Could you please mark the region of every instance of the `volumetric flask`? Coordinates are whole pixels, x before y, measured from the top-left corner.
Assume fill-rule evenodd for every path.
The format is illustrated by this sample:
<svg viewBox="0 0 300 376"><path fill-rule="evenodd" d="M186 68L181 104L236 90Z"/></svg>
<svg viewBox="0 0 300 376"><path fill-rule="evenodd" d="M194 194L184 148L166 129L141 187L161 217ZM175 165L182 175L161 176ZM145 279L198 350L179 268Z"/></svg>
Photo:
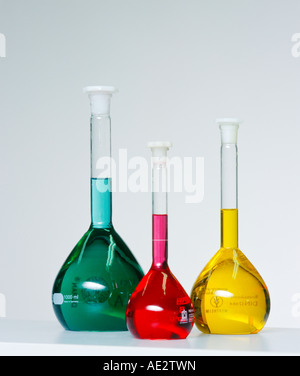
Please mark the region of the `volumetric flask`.
<svg viewBox="0 0 300 376"><path fill-rule="evenodd" d="M193 327L194 321L194 309L190 298L173 274L172 274L168 265L168 223L167 200L167 152L171 145L169 142L155 142L148 145L152 151L152 259L152 265L150 269L139 284L129 300L126 314L128 330L137 338L146 339L183 339L187 337Z"/></svg>
<svg viewBox="0 0 300 376"><path fill-rule="evenodd" d="M220 125L221 136L221 247L199 275L193 287L191 296L195 309L195 324L201 332L215 334L250 334L259 332L264 326L268 318L270 309L270 296L266 285L258 272L238 247L238 199L237 190L238 186L237 171L238 161L237 146L237 136L239 125L239 121L235 119L221 119L216 121Z"/></svg>
<svg viewBox="0 0 300 376"><path fill-rule="evenodd" d="M115 230L112 221L112 200L111 157L111 129L110 106L111 95L116 91L113 87L101 86L85 87L85 91L89 96L91 107L90 129L91 141L91 178L90 182L91 198L91 223L88 230L79 241L61 268L54 283L52 295L53 308L58 319L65 329L83 331L116 331L127 330L125 319L125 314L128 301L131 294L144 275L142 270L129 248ZM101 167L105 165L105 169Z"/></svg>

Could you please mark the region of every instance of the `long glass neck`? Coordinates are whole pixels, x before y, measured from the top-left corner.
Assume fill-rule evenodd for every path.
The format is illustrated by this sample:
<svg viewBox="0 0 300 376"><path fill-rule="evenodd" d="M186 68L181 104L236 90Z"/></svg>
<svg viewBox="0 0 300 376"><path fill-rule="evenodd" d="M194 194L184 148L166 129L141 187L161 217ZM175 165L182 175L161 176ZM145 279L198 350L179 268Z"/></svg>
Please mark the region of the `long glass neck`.
<svg viewBox="0 0 300 376"><path fill-rule="evenodd" d="M112 196L111 167L111 122L109 114L105 115L92 114L90 124L91 146L91 226L97 228L107 228L112 226Z"/></svg>
<svg viewBox="0 0 300 376"><path fill-rule="evenodd" d="M154 157L152 161L152 221L153 259L152 267L159 269L164 269L168 267L168 224L167 201L167 171L166 158Z"/></svg>
<svg viewBox="0 0 300 376"><path fill-rule="evenodd" d="M237 145L234 143L222 143L221 150L221 247L228 248L238 248L238 167L238 160Z"/></svg>

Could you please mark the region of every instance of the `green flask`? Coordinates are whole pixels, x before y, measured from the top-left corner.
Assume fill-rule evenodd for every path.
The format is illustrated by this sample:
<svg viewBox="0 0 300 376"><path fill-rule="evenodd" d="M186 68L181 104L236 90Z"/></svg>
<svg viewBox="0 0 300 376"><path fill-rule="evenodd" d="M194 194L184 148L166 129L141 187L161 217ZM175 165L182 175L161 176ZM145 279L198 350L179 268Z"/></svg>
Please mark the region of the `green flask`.
<svg viewBox="0 0 300 376"><path fill-rule="evenodd" d="M91 104L91 226L77 244L61 268L55 280L52 293L52 302L55 314L65 329L77 331L116 331L127 330L125 319L126 308L130 296L144 275L141 268L130 250L114 228L112 222L112 187L110 163L111 159L111 134L110 101L112 95L115 91L114 87L100 86L84 88L89 96Z"/></svg>

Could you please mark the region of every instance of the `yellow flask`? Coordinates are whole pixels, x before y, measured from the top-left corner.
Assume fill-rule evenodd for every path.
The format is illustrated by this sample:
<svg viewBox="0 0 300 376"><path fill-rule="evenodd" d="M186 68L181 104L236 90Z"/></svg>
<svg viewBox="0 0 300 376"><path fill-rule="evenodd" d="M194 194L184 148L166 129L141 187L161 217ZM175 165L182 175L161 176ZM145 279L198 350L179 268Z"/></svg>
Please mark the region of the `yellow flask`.
<svg viewBox="0 0 300 376"><path fill-rule="evenodd" d="M264 326L268 318L270 310L270 296L266 285L258 272L238 247L238 220L237 197L237 158L236 135L239 122L233 119L223 119L219 121L222 135L222 146L221 150L222 174L222 204L221 215L221 247L199 275L192 289L191 297L195 310L195 324L201 332L215 334L253 334L259 332ZM229 138L230 130L233 134Z"/></svg>

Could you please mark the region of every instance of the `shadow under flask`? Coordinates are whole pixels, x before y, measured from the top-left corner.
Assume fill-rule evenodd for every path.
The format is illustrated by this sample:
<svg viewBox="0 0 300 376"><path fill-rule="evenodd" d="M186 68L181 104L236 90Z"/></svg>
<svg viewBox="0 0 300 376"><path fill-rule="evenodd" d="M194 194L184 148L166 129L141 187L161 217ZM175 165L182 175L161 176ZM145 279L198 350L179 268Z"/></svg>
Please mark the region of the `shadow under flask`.
<svg viewBox="0 0 300 376"><path fill-rule="evenodd" d="M266 285L258 272L238 247L237 167L237 134L240 122L236 119L220 119L216 121L220 125L221 137L221 248L205 267L198 277L192 289L191 296L195 309L195 323L198 329L204 333L219 334L253 334L258 332L265 326L270 310L270 296Z"/></svg>
<svg viewBox="0 0 300 376"><path fill-rule="evenodd" d="M79 241L61 268L54 282L52 300L54 311L59 321L65 329L77 331L118 331L127 330L125 315L128 301L131 294L144 275L143 271L128 247L113 227L112 220L112 187L110 166L111 158L111 131L110 104L111 96L115 91L114 87L100 86L84 88L84 90L89 96L91 107L90 129L91 133L91 224L88 230ZM102 164L107 168L102 172Z"/></svg>
<svg viewBox="0 0 300 376"><path fill-rule="evenodd" d="M128 329L136 338L145 339L183 339L187 337L193 327L194 321L194 309L190 298L173 274L172 274L168 265L168 225L167 202L167 151L171 145L169 142L155 142L148 145L152 150L152 213L152 252L153 260L151 268L139 284L130 298L127 309L126 316Z"/></svg>

